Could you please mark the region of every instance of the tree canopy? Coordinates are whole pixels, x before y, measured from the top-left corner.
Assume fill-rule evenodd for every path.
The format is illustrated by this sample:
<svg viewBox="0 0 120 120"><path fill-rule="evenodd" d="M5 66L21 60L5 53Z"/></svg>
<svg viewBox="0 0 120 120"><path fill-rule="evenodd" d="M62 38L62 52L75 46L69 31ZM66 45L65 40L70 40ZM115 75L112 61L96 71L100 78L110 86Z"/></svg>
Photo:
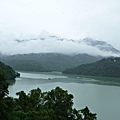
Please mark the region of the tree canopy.
<svg viewBox="0 0 120 120"><path fill-rule="evenodd" d="M5 97L3 102L4 104L4 109L5 119L1 119L4 120L96 120L96 114L90 112L90 111L87 107L80 110L73 108L73 96L72 94L68 94L68 92L59 87L55 87L57 88L51 90L51 91L46 92L42 92L39 88L31 90L27 95L24 91L17 92L18 98L6 97ZM0 118L3 118L3 113L1 112L2 113L2 117Z"/></svg>
<svg viewBox="0 0 120 120"><path fill-rule="evenodd" d="M35 89L31 90L27 95L23 90L15 94L19 97L14 99L9 97L10 98L5 98L5 100L7 111L7 119L10 120L16 119L19 120L96 120L96 114L91 113L87 106L86 108L81 109L83 110L77 110L74 108L73 107L73 96L72 94L68 94L68 91L61 89L63 88L57 87L56 88L51 90L51 91L46 92L42 92L40 88ZM10 106L12 105L12 107L9 108L9 104ZM11 102L12 104L10 104Z"/></svg>

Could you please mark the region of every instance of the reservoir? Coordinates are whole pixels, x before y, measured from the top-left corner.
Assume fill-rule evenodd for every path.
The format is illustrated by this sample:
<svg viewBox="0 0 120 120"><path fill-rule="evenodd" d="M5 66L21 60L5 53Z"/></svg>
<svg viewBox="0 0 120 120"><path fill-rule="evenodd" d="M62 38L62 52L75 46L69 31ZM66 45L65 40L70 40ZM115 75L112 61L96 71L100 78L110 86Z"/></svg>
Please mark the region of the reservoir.
<svg viewBox="0 0 120 120"><path fill-rule="evenodd" d="M67 92L73 94L74 98L74 105L73 107L77 109L81 109L87 106L89 106L88 107L92 113L97 113L97 120L119 120L120 118L120 78L109 78L91 77L75 75L67 75L63 74L60 72L20 72L21 76L20 78L16 78L16 81L12 82L11 83L9 86L9 96L16 97L16 92L18 92L24 90L27 94L31 89L35 89L39 87L42 91L49 91L52 89L53 89L58 86L65 90L69 91Z"/></svg>

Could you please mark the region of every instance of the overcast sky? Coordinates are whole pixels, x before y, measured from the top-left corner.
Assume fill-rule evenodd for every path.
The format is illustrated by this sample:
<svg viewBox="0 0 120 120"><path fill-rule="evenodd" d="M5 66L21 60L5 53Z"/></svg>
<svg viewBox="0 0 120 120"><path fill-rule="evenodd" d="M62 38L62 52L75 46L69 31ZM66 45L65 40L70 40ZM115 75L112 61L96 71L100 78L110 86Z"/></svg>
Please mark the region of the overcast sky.
<svg viewBox="0 0 120 120"><path fill-rule="evenodd" d="M43 30L47 31L50 33L58 35L62 37L76 39L78 39L86 37L91 37L106 41L111 44L115 47L120 50L120 42L119 44L120 38L120 0L0 0L0 32L11 33L18 35L19 34L38 34Z"/></svg>

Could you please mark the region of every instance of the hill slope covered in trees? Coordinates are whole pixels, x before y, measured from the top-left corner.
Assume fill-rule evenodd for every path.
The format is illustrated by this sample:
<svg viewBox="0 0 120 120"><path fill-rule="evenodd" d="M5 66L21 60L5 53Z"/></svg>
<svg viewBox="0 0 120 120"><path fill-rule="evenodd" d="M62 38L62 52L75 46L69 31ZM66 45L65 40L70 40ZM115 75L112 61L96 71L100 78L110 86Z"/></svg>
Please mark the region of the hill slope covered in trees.
<svg viewBox="0 0 120 120"><path fill-rule="evenodd" d="M9 66L4 64L3 62L0 62L0 70L4 71L6 79L9 80L14 80L15 79L17 75L20 75L12 69L13 68Z"/></svg>
<svg viewBox="0 0 120 120"><path fill-rule="evenodd" d="M93 62L97 61L101 59L101 57L97 57L86 54L82 54L74 55L72 56L63 54L55 53L43 53L35 54L31 53L33 54L23 54L10 56L2 58L2 61L7 64L11 66L16 70L29 71L36 71L40 72L51 71L62 71L67 68L75 67L79 65Z"/></svg>
<svg viewBox="0 0 120 120"><path fill-rule="evenodd" d="M74 68L64 70L63 73L68 74L76 74L83 75L94 76L98 76L113 77L120 77L120 58L118 57L114 57L112 58L105 58L99 61L92 63L88 64L84 64L76 67Z"/></svg>

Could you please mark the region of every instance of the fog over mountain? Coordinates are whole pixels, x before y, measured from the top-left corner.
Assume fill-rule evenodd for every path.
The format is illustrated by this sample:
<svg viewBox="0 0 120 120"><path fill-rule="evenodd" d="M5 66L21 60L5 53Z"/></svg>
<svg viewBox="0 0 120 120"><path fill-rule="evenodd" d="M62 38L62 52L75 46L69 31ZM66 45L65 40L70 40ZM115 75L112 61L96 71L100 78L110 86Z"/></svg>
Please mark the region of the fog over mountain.
<svg viewBox="0 0 120 120"><path fill-rule="evenodd" d="M24 39L24 38L28 39L29 38L31 39L35 37L35 38L39 38L40 36L39 35L40 31L45 30L53 34L55 34L63 38L71 39L76 40L82 39L87 37L94 38L99 38L98 41L105 41L109 44L113 45L116 48L120 50L120 43L119 45L120 37L119 33L120 29L120 0L65 0L1 0L0 5L0 31L7 33L9 33L5 36L1 35L0 36L0 50L5 53L16 54L14 53L41 52L46 52L50 51L54 52L61 52L65 51L66 53L71 52L71 49L74 49L72 52L88 52L94 54L102 54L100 49L100 51L99 52L98 46L94 46L94 48L89 45L88 44L80 43L83 45L77 45L70 42L66 44L64 40L64 42L54 42L50 43L49 41L47 44L48 38L45 42L40 42L39 40L29 42L27 41L25 44ZM11 41L14 40L17 39L19 43L21 39L24 43L18 45L16 41ZM28 34L27 37L24 37L19 34ZM39 43L40 48L32 47L36 45L37 45L37 47ZM58 43L63 45L63 47L58 47ZM18 36L8 35L8 34L13 34ZM103 54L108 54L109 51L106 53ZM32 34L37 34L35 35L30 35ZM51 45L55 47L53 47L49 46ZM45 46L44 48L40 46ZM2 37L4 38L6 39L2 39ZM71 44L72 44L72 48L71 48ZM96 51L95 47L97 47ZM56 47L57 49L54 48Z"/></svg>
<svg viewBox="0 0 120 120"><path fill-rule="evenodd" d="M105 42L106 41L95 40L91 38L86 38L78 40L69 39L65 38L58 37L57 35L53 35L46 32L42 32L38 35L21 35L17 36L10 34L0 34L0 51L2 54L6 54L10 55L17 54L34 53L58 53L69 54L73 54L86 53L92 55L110 56L118 56L120 55L120 51L116 49L111 45Z"/></svg>

